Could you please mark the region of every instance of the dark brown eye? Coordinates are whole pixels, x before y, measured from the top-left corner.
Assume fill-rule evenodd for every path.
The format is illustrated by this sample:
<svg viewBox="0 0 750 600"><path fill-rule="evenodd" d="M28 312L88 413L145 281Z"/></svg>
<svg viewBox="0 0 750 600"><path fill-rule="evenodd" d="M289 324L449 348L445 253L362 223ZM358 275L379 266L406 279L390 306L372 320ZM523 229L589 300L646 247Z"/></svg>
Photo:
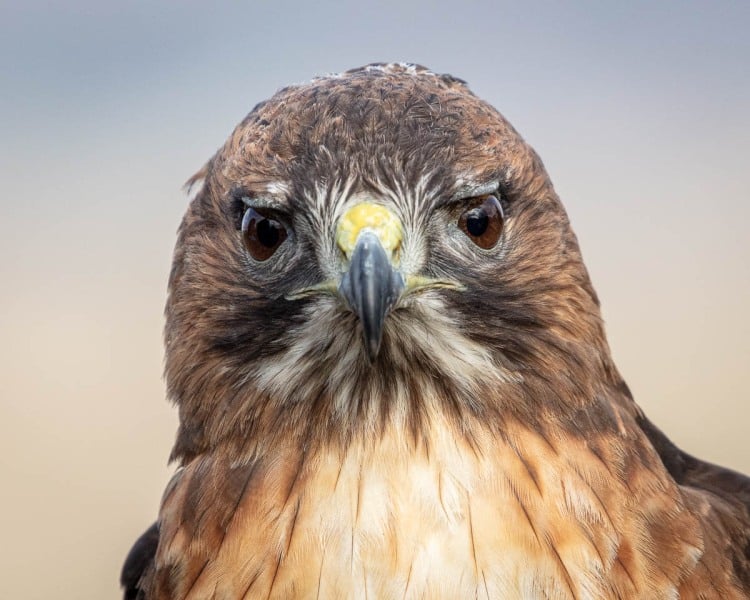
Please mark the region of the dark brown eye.
<svg viewBox="0 0 750 600"><path fill-rule="evenodd" d="M271 257L287 237L287 229L285 225L269 216L265 215L253 208L249 207L244 214L241 227L244 242L247 249L255 260L264 261Z"/></svg>
<svg viewBox="0 0 750 600"><path fill-rule="evenodd" d="M479 204L463 212L459 218L458 226L478 247L485 249L490 249L496 245L502 232L504 220L504 215L501 205L496 196L488 195L477 198Z"/></svg>

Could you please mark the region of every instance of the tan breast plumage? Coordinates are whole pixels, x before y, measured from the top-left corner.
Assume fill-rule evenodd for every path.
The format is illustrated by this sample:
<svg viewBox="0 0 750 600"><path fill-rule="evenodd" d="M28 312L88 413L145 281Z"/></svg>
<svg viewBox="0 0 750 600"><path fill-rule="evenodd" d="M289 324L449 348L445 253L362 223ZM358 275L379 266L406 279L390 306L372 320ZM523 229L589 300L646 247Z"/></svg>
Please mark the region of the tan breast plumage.
<svg viewBox="0 0 750 600"><path fill-rule="evenodd" d="M565 453L558 453L552 442L521 426L510 428L506 439L458 440L448 424L438 424L429 440L415 446L392 431L371 447L354 443L343 456L334 451L304 458L291 449L262 464L222 464L218 456L197 459L181 471L167 495L162 513L162 540L157 557L157 598L637 598L676 597L676 582L696 565L702 552L697 534L681 540L679 532L690 532L691 516L681 508L677 494L642 471L626 492L600 460L594 460L585 443L567 444ZM647 532L646 522L660 519L675 531L667 560L660 554L657 540L631 532Z"/></svg>

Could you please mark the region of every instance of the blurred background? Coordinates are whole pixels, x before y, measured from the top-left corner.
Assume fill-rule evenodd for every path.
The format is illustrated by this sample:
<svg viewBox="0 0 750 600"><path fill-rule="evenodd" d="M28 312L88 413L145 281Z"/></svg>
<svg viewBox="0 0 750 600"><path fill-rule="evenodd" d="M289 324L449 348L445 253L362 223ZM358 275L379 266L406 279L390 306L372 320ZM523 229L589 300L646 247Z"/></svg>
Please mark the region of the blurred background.
<svg viewBox="0 0 750 600"><path fill-rule="evenodd" d="M645 411L682 447L705 458L749 473L750 359L750 75L750 3L631 2L613 3L397 2L102 2L70 0L66 2L0 2L0 340L0 556L4 598L117 598L119 567L132 542L153 519L171 468L166 464L176 426L176 413L165 399L162 377L162 311L175 232L187 203L181 186L210 156L253 105L286 84L376 61L413 61L466 79L477 93L498 107L540 153L567 207L601 300L615 359Z"/></svg>

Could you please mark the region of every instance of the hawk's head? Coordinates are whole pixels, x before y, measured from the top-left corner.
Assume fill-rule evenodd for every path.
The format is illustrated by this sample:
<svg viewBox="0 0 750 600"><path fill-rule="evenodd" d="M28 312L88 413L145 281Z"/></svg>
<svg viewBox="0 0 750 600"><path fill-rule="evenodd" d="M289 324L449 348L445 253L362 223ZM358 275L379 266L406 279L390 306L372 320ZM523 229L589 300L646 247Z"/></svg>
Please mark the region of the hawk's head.
<svg viewBox="0 0 750 600"><path fill-rule="evenodd" d="M596 387L620 382L609 358L596 300L566 216L538 157L496 110L472 94L462 81L411 65L372 65L285 89L254 108L199 175L205 181L182 223L171 279L167 313L167 377L170 394L180 407L181 427L174 455L183 459L220 444L266 443L279 435L298 435L302 441L343 441L393 421L417 437L435 413L449 416L461 430L471 431L469 423L512 414L525 420L572 419L598 394Z"/></svg>

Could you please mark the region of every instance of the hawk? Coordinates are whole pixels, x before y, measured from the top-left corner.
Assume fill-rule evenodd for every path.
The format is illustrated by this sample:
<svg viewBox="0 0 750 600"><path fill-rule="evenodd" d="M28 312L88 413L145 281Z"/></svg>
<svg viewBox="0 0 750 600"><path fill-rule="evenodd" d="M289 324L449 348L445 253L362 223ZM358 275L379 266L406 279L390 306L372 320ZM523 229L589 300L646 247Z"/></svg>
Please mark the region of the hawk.
<svg viewBox="0 0 750 600"><path fill-rule="evenodd" d="M180 422L172 457L180 466L164 493L157 522L137 541L122 570L125 597L154 600L270 598L744 598L750 594L750 479L684 454L644 416L612 362L598 304L569 221L538 156L492 106L475 96L462 80L410 64L374 64L285 88L255 107L192 182L203 181L180 226L166 304L166 378L169 396L178 405Z"/></svg>

